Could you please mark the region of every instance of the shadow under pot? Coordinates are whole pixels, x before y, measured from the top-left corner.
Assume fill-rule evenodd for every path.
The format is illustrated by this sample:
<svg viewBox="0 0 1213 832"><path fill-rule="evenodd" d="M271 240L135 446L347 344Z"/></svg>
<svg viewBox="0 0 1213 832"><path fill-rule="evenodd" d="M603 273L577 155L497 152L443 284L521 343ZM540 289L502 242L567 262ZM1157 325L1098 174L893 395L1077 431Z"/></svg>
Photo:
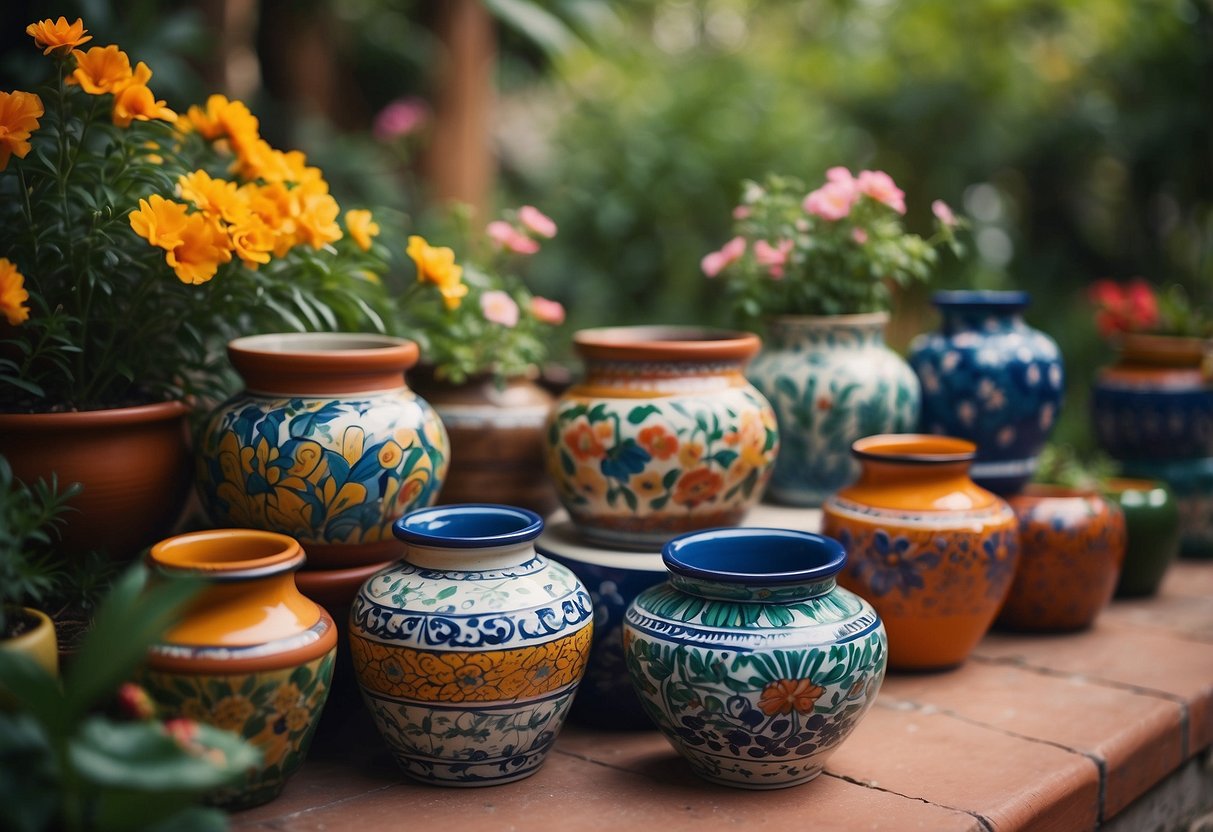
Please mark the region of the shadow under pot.
<svg viewBox="0 0 1213 832"><path fill-rule="evenodd" d="M972 482L967 473L977 450L973 442L956 438L917 434L891 434L865 438L853 443L852 451L862 467L859 481L825 501L822 532L841 541L849 557L838 581L873 604L888 629L890 668L901 670L930 670L951 668L963 662L990 627L1010 587L1019 553L1016 517L1005 501Z"/></svg>
<svg viewBox="0 0 1213 832"><path fill-rule="evenodd" d="M247 387L210 413L198 439L197 485L200 499L215 525L269 530L293 536L306 548L311 568L348 569L392 560L403 552L403 545L391 536L391 523L407 511L434 503L448 467L449 445L445 430L432 407L405 386L404 371L416 362L419 350L414 342L386 336L336 333L298 333L251 336L229 342L228 356Z"/></svg>
<svg viewBox="0 0 1213 832"><path fill-rule="evenodd" d="M1034 484L1009 500L1019 520L1021 555L1016 577L997 620L998 626L1023 631L1064 632L1088 628L1113 597L1125 551L1125 520L1118 506L1095 493L1055 486Z"/></svg>
<svg viewBox="0 0 1213 832"><path fill-rule="evenodd" d="M194 576L207 584L183 617L151 650L139 679L165 718L187 717L239 735L260 750L263 762L248 773L243 783L210 795L207 801L228 809L247 808L274 799L304 760L331 685L337 642L336 624L324 609L298 592L293 574L304 562L304 553L296 541L284 535L254 530L230 529L189 533L154 544L148 557L153 569L162 574Z"/></svg>
<svg viewBox="0 0 1213 832"><path fill-rule="evenodd" d="M808 782L819 775L828 759L872 706L886 672L887 640L879 617L867 602L835 584L835 578L847 558L839 542L808 532L774 529L716 529L682 536L666 544L662 557L671 574L668 582L640 593L626 612L623 647L632 683L648 715L699 776L715 783L747 789L776 789Z"/></svg>
<svg viewBox="0 0 1213 832"><path fill-rule="evenodd" d="M1103 483L1103 491L1106 497L1118 505L1124 516L1126 531L1125 557L1115 592L1115 597L1141 597L1155 594L1167 570L1177 557L1180 543L1179 532L1179 508L1173 495L1164 481L1114 478Z"/></svg>
<svg viewBox="0 0 1213 832"><path fill-rule="evenodd" d="M421 509L398 520L393 531L408 545L405 558L367 581L355 599L350 618L350 646L357 678L374 721L406 775L439 786L487 786L517 780L536 773L556 740L585 669L591 644L593 608L587 591L568 569L535 552L534 541L543 530L543 519L529 510L503 505L473 504Z"/></svg>
<svg viewBox="0 0 1213 832"><path fill-rule="evenodd" d="M574 346L585 364L585 379L560 397L547 428L547 466L565 508L585 539L609 548L656 549L675 535L698 529L739 524L760 498L772 471L779 444L774 413L766 399L747 381L742 371L761 346L758 337L750 333L696 328L658 326L591 329L575 333Z"/></svg>

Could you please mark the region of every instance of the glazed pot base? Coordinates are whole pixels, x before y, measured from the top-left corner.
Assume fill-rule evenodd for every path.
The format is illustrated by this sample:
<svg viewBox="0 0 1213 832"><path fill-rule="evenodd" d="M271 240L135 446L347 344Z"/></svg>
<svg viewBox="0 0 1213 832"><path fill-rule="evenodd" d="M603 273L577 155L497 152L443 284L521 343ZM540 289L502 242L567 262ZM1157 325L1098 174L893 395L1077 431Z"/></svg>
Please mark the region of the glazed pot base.
<svg viewBox="0 0 1213 832"><path fill-rule="evenodd" d="M726 769L721 768L721 764L733 762L730 758L687 749L681 752L696 775L709 782L734 788L759 791L784 789L804 784L816 779L824 769L823 765L800 766L804 760L786 760L774 762L747 761L745 769L739 767Z"/></svg>

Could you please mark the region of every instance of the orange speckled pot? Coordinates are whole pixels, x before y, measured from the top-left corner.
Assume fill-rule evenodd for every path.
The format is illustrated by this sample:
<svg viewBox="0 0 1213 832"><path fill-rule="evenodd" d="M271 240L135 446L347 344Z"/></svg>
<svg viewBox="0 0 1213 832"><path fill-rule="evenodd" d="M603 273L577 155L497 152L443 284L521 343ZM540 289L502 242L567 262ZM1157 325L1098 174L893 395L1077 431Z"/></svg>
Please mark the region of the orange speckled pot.
<svg viewBox="0 0 1213 832"><path fill-rule="evenodd" d="M294 538L266 531L229 529L191 533L170 538L153 546L148 558L156 572L200 577L208 584L183 617L152 649L140 680L166 717L189 717L241 735L262 751L262 765L249 771L243 783L210 796L208 800L229 809L244 808L274 799L302 762L330 688L337 643L337 630L331 615L297 590L293 573L305 562L304 553Z"/></svg>
<svg viewBox="0 0 1213 832"><path fill-rule="evenodd" d="M848 565L839 575L839 583L870 601L884 621L889 635L889 667L904 670L944 669L962 663L990 627L1010 587L1018 556L1017 524L1013 511L1003 500L973 483L968 474L977 446L957 438L913 434L893 434L868 437L852 444L852 452L862 467L859 481L828 499L823 506L823 534L840 539L848 553Z"/></svg>
<svg viewBox="0 0 1213 832"><path fill-rule="evenodd" d="M1021 494L1011 498L1010 502L1018 517L1022 550L1021 561L1012 587L997 620L998 626L1021 630L1057 632L1077 630L1090 626L1112 597L1124 558L1126 537L1123 513L1114 503L1094 493L1052 486L1031 485Z"/></svg>

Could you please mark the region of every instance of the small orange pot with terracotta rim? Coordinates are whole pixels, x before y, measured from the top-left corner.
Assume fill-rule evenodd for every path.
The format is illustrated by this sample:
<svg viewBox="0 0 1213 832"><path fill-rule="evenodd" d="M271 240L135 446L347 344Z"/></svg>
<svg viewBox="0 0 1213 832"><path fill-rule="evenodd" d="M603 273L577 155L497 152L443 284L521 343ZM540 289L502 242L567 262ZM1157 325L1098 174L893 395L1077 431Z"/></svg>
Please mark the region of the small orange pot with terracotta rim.
<svg viewBox="0 0 1213 832"><path fill-rule="evenodd" d="M207 585L182 618L150 652L140 680L165 717L186 717L235 732L259 748L264 762L240 784L213 795L208 800L231 810L261 804L276 797L303 760L330 689L337 644L336 624L324 609L298 592L293 575L306 560L299 543L286 535L256 530L222 529L174 536L153 546L147 558L155 572L166 575L187 575L203 579Z"/></svg>
<svg viewBox="0 0 1213 832"><path fill-rule="evenodd" d="M839 575L839 583L870 601L884 621L889 637L889 663L892 668L904 670L946 669L961 664L989 629L1011 585L1018 558L1017 518L1005 501L974 483L967 475L977 447L970 441L949 437L915 434L889 434L867 437L852 444L852 453L862 468L858 481L829 498L823 506L823 533L840 540L848 552L848 564Z"/></svg>
<svg viewBox="0 0 1213 832"><path fill-rule="evenodd" d="M999 626L1017 630L1063 632L1089 627L1112 598L1125 556L1126 536L1124 514L1116 503L1094 492L1034 483L1009 500L1018 518L1022 553L1017 575L997 620Z"/></svg>

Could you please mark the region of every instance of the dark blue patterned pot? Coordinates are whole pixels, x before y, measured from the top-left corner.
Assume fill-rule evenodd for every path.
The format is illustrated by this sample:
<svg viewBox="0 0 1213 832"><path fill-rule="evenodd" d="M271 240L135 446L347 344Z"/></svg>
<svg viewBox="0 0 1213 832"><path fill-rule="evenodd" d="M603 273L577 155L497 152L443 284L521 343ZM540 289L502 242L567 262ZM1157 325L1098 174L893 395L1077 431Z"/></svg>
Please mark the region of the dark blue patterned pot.
<svg viewBox="0 0 1213 832"><path fill-rule="evenodd" d="M936 293L932 300L942 313L941 331L918 336L911 345L909 360L922 385L921 427L926 432L969 439L979 446L970 474L976 483L998 494L1016 493L1033 476L1040 452L1058 416L1063 397L1064 379L1062 359L1056 343L1048 336L1025 323L1021 311L1030 303L1028 293L1013 291L950 291Z"/></svg>
<svg viewBox="0 0 1213 832"><path fill-rule="evenodd" d="M732 528L693 533L673 539L663 549L663 561L671 573L670 581L642 592L627 609L623 633L627 669L647 714L701 778L726 785L754 789L783 788L812 780L874 702L885 673L889 645L880 618L869 603L835 584L847 556L838 541L809 532L754 528Z"/></svg>

